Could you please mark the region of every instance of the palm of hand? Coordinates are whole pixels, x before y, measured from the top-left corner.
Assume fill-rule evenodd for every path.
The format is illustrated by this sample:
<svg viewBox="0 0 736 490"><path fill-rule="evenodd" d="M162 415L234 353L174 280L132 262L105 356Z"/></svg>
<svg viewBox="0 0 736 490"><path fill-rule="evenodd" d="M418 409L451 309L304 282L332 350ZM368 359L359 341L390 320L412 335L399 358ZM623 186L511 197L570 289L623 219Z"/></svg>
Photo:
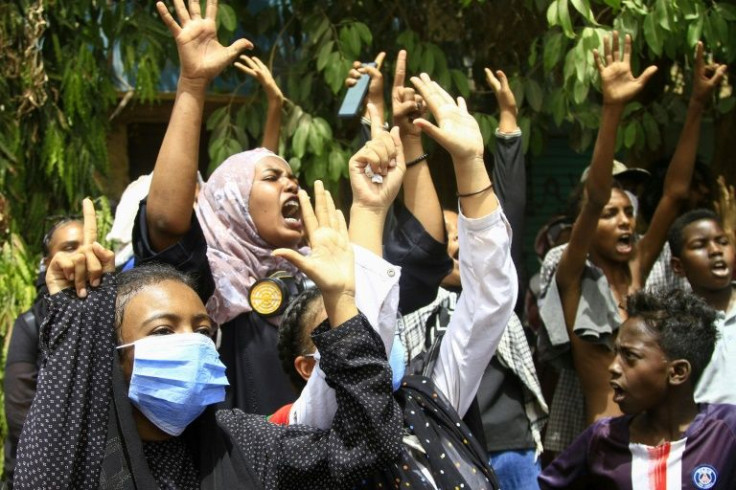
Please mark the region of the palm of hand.
<svg viewBox="0 0 736 490"><path fill-rule="evenodd" d="M220 44L217 38L216 27L214 20L206 18L202 18L189 21L182 29L177 38L177 42L181 64L182 76L189 78L201 78L210 80L217 76L230 61L228 49Z"/></svg>
<svg viewBox="0 0 736 490"><path fill-rule="evenodd" d="M623 103L629 100L642 88L642 84L633 75L629 64L622 61L618 61L612 63L601 70L600 74L602 83L604 101L607 103Z"/></svg>
<svg viewBox="0 0 736 490"><path fill-rule="evenodd" d="M319 227L310 237L311 254L304 259L312 278L323 293L343 291L354 283L353 260L353 251L348 241L337 230L326 227Z"/></svg>
<svg viewBox="0 0 736 490"><path fill-rule="evenodd" d="M483 140L478 123L473 116L468 113L461 112L458 107L453 104L446 104L438 108L437 115L438 124L443 136L442 144L451 154L460 156L464 155L469 156L483 155Z"/></svg>

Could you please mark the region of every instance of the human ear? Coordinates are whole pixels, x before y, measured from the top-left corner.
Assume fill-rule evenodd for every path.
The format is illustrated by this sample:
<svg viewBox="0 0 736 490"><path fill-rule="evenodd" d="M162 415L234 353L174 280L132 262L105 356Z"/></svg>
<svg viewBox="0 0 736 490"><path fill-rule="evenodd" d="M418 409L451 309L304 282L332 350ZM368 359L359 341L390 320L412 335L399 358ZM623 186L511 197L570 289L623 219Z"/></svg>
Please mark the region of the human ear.
<svg viewBox="0 0 736 490"><path fill-rule="evenodd" d="M306 381L310 378L313 370L316 364L314 359L310 357L304 356L297 356L294 361L294 366L296 370L302 378Z"/></svg>
<svg viewBox="0 0 736 490"><path fill-rule="evenodd" d="M670 264L673 271L676 275L681 277L685 277L685 272L682 266L681 260L678 258L673 256L671 259Z"/></svg>
<svg viewBox="0 0 736 490"><path fill-rule="evenodd" d="M692 369L689 361L683 359L679 359L670 362L668 372L669 385L681 385L690 379Z"/></svg>

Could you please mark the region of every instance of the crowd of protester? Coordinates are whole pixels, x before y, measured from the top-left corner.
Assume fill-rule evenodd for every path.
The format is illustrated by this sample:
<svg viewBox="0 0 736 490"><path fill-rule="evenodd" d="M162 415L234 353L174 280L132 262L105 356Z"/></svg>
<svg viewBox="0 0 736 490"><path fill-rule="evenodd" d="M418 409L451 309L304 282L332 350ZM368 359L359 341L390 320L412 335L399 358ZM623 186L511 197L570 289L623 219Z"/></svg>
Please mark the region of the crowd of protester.
<svg viewBox="0 0 736 490"><path fill-rule="evenodd" d="M372 66L356 62L345 78L348 88L370 76L361 128L362 145L348 161L352 201L346 218L320 180L305 183L313 189L313 201L277 152L284 96L264 62L242 53L253 45L243 38L223 47L216 37L217 1L173 0L174 16L162 1L156 7L176 42L181 67L175 102L153 173L133 182L120 201L111 235L119 245L114 252L98 244L94 204L85 199L83 218L59 220L45 234L37 301L14 324L5 371L5 407L10 432L5 442L4 482L9 488L222 489L249 488L324 488L614 489L735 488L736 475L736 309L733 188L709 186L707 167L696 162L702 116L727 67L704 62L704 44L697 43L688 112L672 160L649 171L614 161L617 129L625 110L657 70L652 66L633 76L631 38L613 31L594 55L602 86L601 119L591 163L581 176L568 213L554 216L538 234L535 246L542 270L526 284L520 279L527 185L516 101L503 71L485 71L498 104L499 120L491 174L480 129L462 97L455 98L425 73L407 74L407 51L398 51L388 104L384 102L383 52ZM232 64L261 83L269 101L262 147L232 155L204 181L197 171L205 97L210 82ZM442 209L422 142L427 136L449 153L457 185L457 208Z"/></svg>

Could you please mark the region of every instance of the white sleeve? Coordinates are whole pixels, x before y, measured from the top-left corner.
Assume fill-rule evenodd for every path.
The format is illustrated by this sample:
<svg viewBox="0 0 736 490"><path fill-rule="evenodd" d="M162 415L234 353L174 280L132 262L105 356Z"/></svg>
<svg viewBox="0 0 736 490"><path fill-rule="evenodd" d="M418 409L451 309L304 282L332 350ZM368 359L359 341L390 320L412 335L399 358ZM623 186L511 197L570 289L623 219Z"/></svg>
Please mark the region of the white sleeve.
<svg viewBox="0 0 736 490"><path fill-rule="evenodd" d="M511 256L511 229L500 207L488 216L476 219L469 219L460 214L458 222L460 270L463 289L441 344L440 351L432 376L437 388L443 392L460 417L464 416L477 392L482 376L498 346L516 302L518 278Z"/></svg>
<svg viewBox="0 0 736 490"><path fill-rule="evenodd" d="M399 298L399 281L401 268L393 265L364 248L353 244L355 256L356 306L366 317L383 341L387 354L390 350L394 339ZM323 429L330 429L337 407L334 390L327 385L324 373L317 364L299 398L293 403L289 416L289 424L304 424Z"/></svg>

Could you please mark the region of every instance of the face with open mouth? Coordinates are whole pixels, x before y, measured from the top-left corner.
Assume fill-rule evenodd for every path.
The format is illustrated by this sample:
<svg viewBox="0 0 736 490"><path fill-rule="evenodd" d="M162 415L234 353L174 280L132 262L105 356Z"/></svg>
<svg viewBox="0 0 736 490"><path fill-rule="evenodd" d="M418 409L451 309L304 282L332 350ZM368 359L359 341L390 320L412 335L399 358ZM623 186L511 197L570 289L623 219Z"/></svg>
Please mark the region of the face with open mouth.
<svg viewBox="0 0 736 490"><path fill-rule="evenodd" d="M604 208L598 222L593 243L594 253L608 260L619 262L629 260L634 250L634 235L635 221L633 207L627 195L619 189L613 189L610 200Z"/></svg>
<svg viewBox="0 0 736 490"><path fill-rule="evenodd" d="M664 352L660 347L656 333L650 330L646 325L643 320L637 317L632 317L623 323L619 330L615 348L615 357L608 369L611 377L610 384L614 393L613 399L625 414L634 414L655 407L665 399L669 382L669 362Z"/></svg>
<svg viewBox="0 0 736 490"><path fill-rule="evenodd" d="M264 240L275 248L282 247L295 248L301 240L303 227L301 217L301 211L298 199L298 181L287 164L281 159L274 157L266 157L256 164L253 183L249 199L249 212L259 234Z"/></svg>
<svg viewBox="0 0 736 490"><path fill-rule="evenodd" d="M675 272L685 275L692 286L695 290L702 289L713 291L731 287L735 255L734 247L721 226L715 221L711 219L703 219L692 222L682 229L683 247L679 258L672 258L672 265Z"/></svg>

